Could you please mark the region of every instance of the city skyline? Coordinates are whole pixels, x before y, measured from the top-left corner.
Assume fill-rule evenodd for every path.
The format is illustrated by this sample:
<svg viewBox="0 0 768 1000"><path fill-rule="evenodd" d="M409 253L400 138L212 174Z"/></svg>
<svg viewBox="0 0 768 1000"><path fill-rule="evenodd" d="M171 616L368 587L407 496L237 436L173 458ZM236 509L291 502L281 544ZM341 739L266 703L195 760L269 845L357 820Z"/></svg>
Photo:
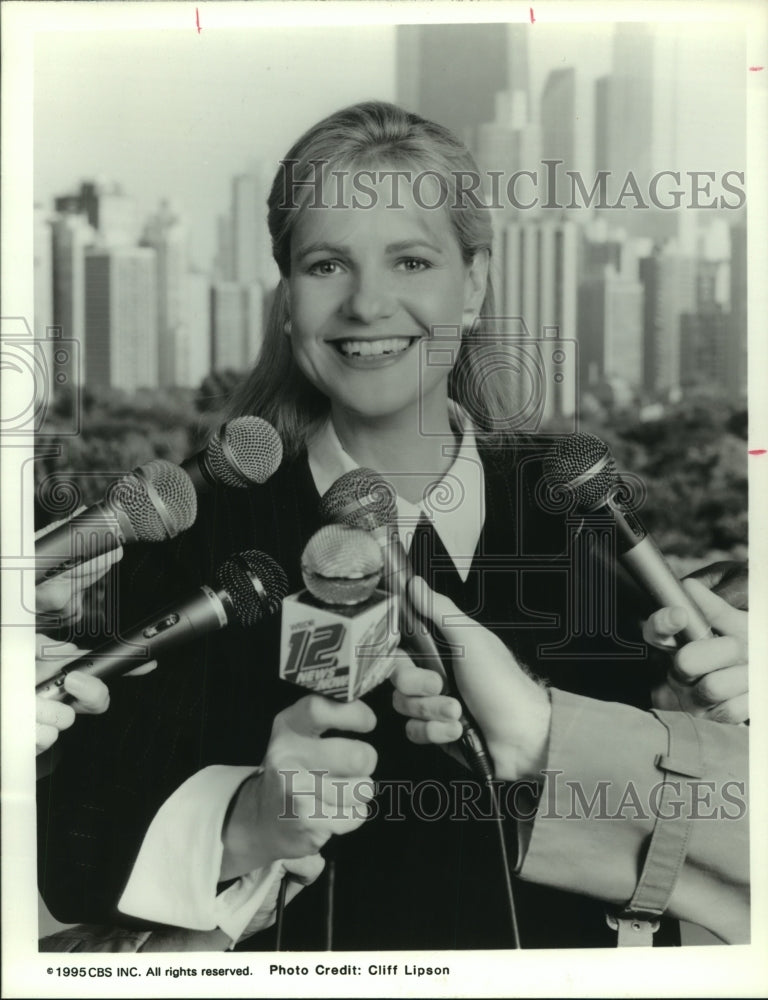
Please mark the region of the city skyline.
<svg viewBox="0 0 768 1000"><path fill-rule="evenodd" d="M690 101L671 110L662 93L681 90L681 37L642 25L619 25L612 34L609 72L594 76L589 86L572 67L550 69L537 93L530 66L531 35L525 25L478 25L407 26L396 29L398 99L408 107L447 124L466 140L479 163L495 229L494 265L498 315L520 319L527 337L542 338L538 385L531 386L529 358L511 376L522 393L544 393L540 409L544 420L574 417L580 388L597 390L608 379L626 399L640 391L659 399L698 383L705 349L719 330L731 340L735 364L722 373L722 388L739 396L746 390L746 324L727 293L731 244L728 225L742 217L744 170L695 172L676 127L692 111ZM56 192L51 227L54 252L38 254L39 284L54 285L52 322L82 342L88 383L131 389L141 386L130 367L103 362L120 354L116 331L136 329L136 317L114 315L119 274L127 274L126 249L137 244L145 250L146 294L155 301L152 331L144 336L154 364L145 370L148 386L195 385L208 371L249 368L262 341L264 299L277 278L263 217L271 170L267 160L252 157L246 170L229 177L230 205L215 218L216 252L208 268L209 322L182 305L192 295L200 306L205 275L188 252L188 218L165 197L141 225L134 198L121 185L81 181L79 192ZM466 83L463 103L457 104L441 79L449 67L466 76L469 41L476 51L494 52L494 61ZM696 290L704 260L714 264L719 293L702 305ZM594 111L591 131L580 124L576 109L588 102ZM534 188L532 201L519 203L516 181L524 178ZM36 323L42 340L49 297L42 292ZM83 298L85 321L78 327L72 303ZM724 163L743 164L744 149L733 148ZM596 182L583 175L592 148ZM38 234L45 231L45 208L38 207ZM664 163L689 166L689 171L663 169ZM92 352L101 351L101 361L94 366Z"/></svg>
<svg viewBox="0 0 768 1000"><path fill-rule="evenodd" d="M276 169L278 160L306 126L348 103L374 97L408 104L413 91L413 63L403 56L403 34L414 30L388 25L344 27L208 33L164 32L162 48L138 33L81 32L41 34L35 44L34 198L44 205L88 176L107 182L118 178L134 195L141 216L151 213L162 198L170 198L188 221L190 261L206 269L216 253L216 219L228 208L230 179L258 158ZM661 24L653 29L667 47L676 47L679 99L689 111L678 124L679 149L666 169L743 170L745 157L744 40L738 25L724 24L715 33ZM594 130L592 83L612 70L612 24L539 25L527 33L530 109L538 108L549 73L564 67L575 67L578 88L574 111L580 124L575 137L580 145L578 169L589 175L595 171L590 137ZM482 35L465 45L478 63L483 58ZM450 80L467 89L460 76L447 78L446 103L451 99ZM497 32L509 34L514 26L495 25ZM435 114L435 98L423 111ZM263 96L255 103L249 99L253 90ZM709 115L708 127L701 127L703 114ZM312 83L320 73L324 86ZM517 79L515 62L510 87Z"/></svg>

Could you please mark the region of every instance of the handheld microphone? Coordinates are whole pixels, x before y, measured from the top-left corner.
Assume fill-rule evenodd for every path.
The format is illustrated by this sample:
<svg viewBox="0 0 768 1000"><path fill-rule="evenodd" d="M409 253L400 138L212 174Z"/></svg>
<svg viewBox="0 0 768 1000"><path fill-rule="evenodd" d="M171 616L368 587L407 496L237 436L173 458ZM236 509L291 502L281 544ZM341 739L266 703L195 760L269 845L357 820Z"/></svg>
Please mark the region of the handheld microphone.
<svg viewBox="0 0 768 1000"><path fill-rule="evenodd" d="M680 606L687 610L688 623L682 633L687 641L710 637L712 633L700 610L687 593L635 513L627 503L629 491L618 475L612 455L606 443L596 436L583 432L562 438L554 447L544 461L544 475L551 489L566 489L573 497L575 509L582 513L597 512L606 513L615 524L619 558L636 582L649 594L659 607Z"/></svg>
<svg viewBox="0 0 768 1000"><path fill-rule="evenodd" d="M216 591L205 584L191 595L169 606L130 629L127 633L68 664L54 676L36 686L36 694L49 699L62 701L71 700L62 687L67 674L75 670L104 679L113 678L154 659L171 649L193 639L197 639L232 624L250 627L279 610L281 602L288 589L287 578L281 567L265 553L253 549L229 557L219 568L216 575Z"/></svg>
<svg viewBox="0 0 768 1000"><path fill-rule="evenodd" d="M172 538L191 527L197 515L197 496L191 479L183 469L166 460L153 460L111 484L103 499L35 541L36 583L54 576L73 566L128 543L139 542L159 542Z"/></svg>
<svg viewBox="0 0 768 1000"><path fill-rule="evenodd" d="M394 667L392 653L399 643L396 598L376 588L382 569L382 551L369 533L341 524L331 524L320 529L307 543L301 561L302 575L307 589L286 598L283 605L280 677L321 694L345 701L357 699L385 680Z"/></svg>
<svg viewBox="0 0 768 1000"><path fill-rule="evenodd" d="M264 483L274 474L281 463L283 455L282 442L275 429L266 421L256 416L242 416L223 424L213 435L206 448L184 461L180 466L190 477L198 493L207 491L217 485L233 488L246 488Z"/></svg>
<svg viewBox="0 0 768 1000"><path fill-rule="evenodd" d="M331 522L336 521L369 531L381 546L384 570L382 581L385 589L398 598L401 640L417 665L436 671L443 677L445 688L449 687L448 673L432 636L415 613L407 592L409 582L413 575L411 566L397 530L397 509L394 491L376 471L358 467L337 479L321 499L320 512L324 520ZM463 713L460 720L464 732L459 742L470 766L487 782L494 774L481 736Z"/></svg>

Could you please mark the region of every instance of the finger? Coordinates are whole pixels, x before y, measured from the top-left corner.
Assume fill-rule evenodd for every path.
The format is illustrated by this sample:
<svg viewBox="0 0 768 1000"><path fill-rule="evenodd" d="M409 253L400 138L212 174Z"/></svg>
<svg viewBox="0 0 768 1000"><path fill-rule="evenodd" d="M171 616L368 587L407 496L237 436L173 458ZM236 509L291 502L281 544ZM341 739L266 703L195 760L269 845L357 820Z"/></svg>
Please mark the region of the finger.
<svg viewBox="0 0 768 1000"><path fill-rule="evenodd" d="M66 676L64 683L64 689L76 699L75 711L84 714L101 714L108 708L110 697L108 688L100 679L74 670Z"/></svg>
<svg viewBox="0 0 768 1000"><path fill-rule="evenodd" d="M701 610L711 627L722 635L733 635L746 641L748 616L747 612L734 608L719 596L711 592L697 580L685 579L683 585L693 600Z"/></svg>
<svg viewBox="0 0 768 1000"><path fill-rule="evenodd" d="M398 663L390 677L391 681L398 692L404 695L417 696L439 695L443 687L443 681L439 674L433 671L417 667L409 658Z"/></svg>
<svg viewBox="0 0 768 1000"><path fill-rule="evenodd" d="M410 719L405 726L406 735L410 741L416 744L433 744L440 745L454 742L462 736L462 725L457 721L446 722L431 720L426 722Z"/></svg>
<svg viewBox="0 0 768 1000"><path fill-rule="evenodd" d="M716 562L686 575L686 579L697 579L708 589L726 600L732 607L742 610L748 610L748 566L746 562L730 561L726 560Z"/></svg>
<svg viewBox="0 0 768 1000"><path fill-rule="evenodd" d="M38 723L36 726L36 755L38 755L46 750L55 743L58 738L59 730L57 727Z"/></svg>
<svg viewBox="0 0 768 1000"><path fill-rule="evenodd" d="M746 722L749 718L749 699L747 694L742 694L710 709L706 714L706 718L719 723L736 724Z"/></svg>
<svg viewBox="0 0 768 1000"><path fill-rule="evenodd" d="M308 885L315 881L323 871L325 867L325 860L321 854L312 854L301 858L287 859L282 862L282 867L292 882L297 883L302 886Z"/></svg>
<svg viewBox="0 0 768 1000"><path fill-rule="evenodd" d="M674 638L688 623L688 615L686 609L682 607L665 607L653 613L643 624L643 638L646 643L660 649L673 649L677 648Z"/></svg>
<svg viewBox="0 0 768 1000"><path fill-rule="evenodd" d="M54 639L50 639L42 632L35 632L35 657L38 659L55 659L59 657L69 657L71 660L80 655L81 651L73 642L58 642Z"/></svg>
<svg viewBox="0 0 768 1000"><path fill-rule="evenodd" d="M286 780L296 780L296 775L311 774L326 774L339 778L346 778L358 775L370 775L375 768L378 759L375 749L367 743L342 737L312 738L297 739L295 734L289 732L272 739L266 755L265 764L272 772L284 775Z"/></svg>
<svg viewBox="0 0 768 1000"><path fill-rule="evenodd" d="M454 698L442 695L432 696L406 696L395 690L393 694L393 706L399 714L415 720L457 721L463 712L460 703Z"/></svg>
<svg viewBox="0 0 768 1000"><path fill-rule="evenodd" d="M129 677L133 677L142 676L154 670L158 665L156 659L148 663L134 669L126 673L124 676Z"/></svg>
<svg viewBox="0 0 768 1000"><path fill-rule="evenodd" d="M741 641L731 636L719 636L706 639L699 639L685 645L676 654L673 661L672 674L683 683L691 683L714 671L727 667L746 664L746 651Z"/></svg>
<svg viewBox="0 0 768 1000"><path fill-rule="evenodd" d="M707 674L694 684L691 694L694 701L701 706L715 706L728 701L748 694L748 667L744 665L721 668Z"/></svg>
<svg viewBox="0 0 768 1000"><path fill-rule="evenodd" d="M280 713L276 718L279 727L287 727L298 733L308 736L320 736L329 729L333 729L366 733L371 731L376 725L376 716L368 706L360 701L344 703L317 695L309 695L298 700L294 705Z"/></svg>
<svg viewBox="0 0 768 1000"><path fill-rule="evenodd" d="M43 698L36 697L36 722L42 725L55 727L57 731L69 728L75 720L75 713L73 707L64 703Z"/></svg>

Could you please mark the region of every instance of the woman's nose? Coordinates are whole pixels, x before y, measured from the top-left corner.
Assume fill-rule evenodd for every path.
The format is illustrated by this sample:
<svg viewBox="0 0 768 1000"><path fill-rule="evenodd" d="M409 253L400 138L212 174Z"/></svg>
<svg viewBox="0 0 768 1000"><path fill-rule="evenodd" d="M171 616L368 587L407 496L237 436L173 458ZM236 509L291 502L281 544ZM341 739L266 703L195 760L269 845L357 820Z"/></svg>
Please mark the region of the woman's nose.
<svg viewBox="0 0 768 1000"><path fill-rule="evenodd" d="M360 271L353 276L353 281L343 306L344 315L350 319L365 323L371 323L391 315L395 307L394 299L387 285L386 276L379 272L367 271Z"/></svg>

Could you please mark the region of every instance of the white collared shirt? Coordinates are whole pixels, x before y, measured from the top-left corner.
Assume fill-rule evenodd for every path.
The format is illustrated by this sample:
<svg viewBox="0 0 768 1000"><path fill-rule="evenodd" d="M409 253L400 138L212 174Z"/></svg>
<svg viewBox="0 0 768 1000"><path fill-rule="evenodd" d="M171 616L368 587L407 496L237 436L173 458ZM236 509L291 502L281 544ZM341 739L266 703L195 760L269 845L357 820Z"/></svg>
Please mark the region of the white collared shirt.
<svg viewBox="0 0 768 1000"><path fill-rule="evenodd" d="M449 470L433 484L419 504L397 496L399 534L405 547L409 552L416 526L420 518L426 517L433 525L462 580L466 582L485 518L485 488L483 468L476 444L474 427L462 409L451 401L451 425L462 434L460 448ZM340 476L360 466L344 449L329 418L308 444L309 467L321 497ZM452 438L445 446L452 448L454 443Z"/></svg>
<svg viewBox="0 0 768 1000"><path fill-rule="evenodd" d="M186 780L159 809L147 832L118 908L126 914L155 922L201 930L223 929L234 945L247 926L250 934L261 916L265 927L272 923L272 885L283 873L280 861L241 877L223 893L216 894L222 855L221 833L228 804L241 784L256 769L221 765L206 768ZM485 518L484 475L471 422L458 405L451 403L451 425L463 434L459 451L449 470L432 485L418 505L398 497L398 528L407 551L410 547L417 522L425 515L433 524L462 579L466 582ZM337 478L359 465L345 452L329 419L308 445L309 467L319 494L323 495ZM262 915L257 913L263 904L268 910ZM445 445L454 447L453 439Z"/></svg>

